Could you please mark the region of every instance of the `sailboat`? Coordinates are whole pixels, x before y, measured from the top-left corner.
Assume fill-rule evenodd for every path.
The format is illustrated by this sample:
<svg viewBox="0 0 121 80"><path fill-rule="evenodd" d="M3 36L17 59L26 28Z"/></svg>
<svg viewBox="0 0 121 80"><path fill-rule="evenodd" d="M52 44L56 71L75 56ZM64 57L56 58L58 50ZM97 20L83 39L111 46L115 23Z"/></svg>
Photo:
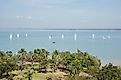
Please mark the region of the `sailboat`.
<svg viewBox="0 0 121 80"><path fill-rule="evenodd" d="M19 34L17 34L17 38L19 38Z"/></svg>
<svg viewBox="0 0 121 80"><path fill-rule="evenodd" d="M112 36L107 36L108 39L112 38L110 37Z"/></svg>
<svg viewBox="0 0 121 80"><path fill-rule="evenodd" d="M12 39L12 34L10 34L9 38Z"/></svg>
<svg viewBox="0 0 121 80"><path fill-rule="evenodd" d="M77 36L76 33L74 36L74 37L76 41Z"/></svg>
<svg viewBox="0 0 121 80"><path fill-rule="evenodd" d="M27 32L25 36L27 37L28 36Z"/></svg>
<svg viewBox="0 0 121 80"><path fill-rule="evenodd" d="M101 38L104 40L107 38L104 36Z"/></svg>
<svg viewBox="0 0 121 80"><path fill-rule="evenodd" d="M62 37L63 40L64 36L63 33L61 37Z"/></svg>
<svg viewBox="0 0 121 80"><path fill-rule="evenodd" d="M49 39L50 39L52 38L52 34L50 37L49 35Z"/></svg>
<svg viewBox="0 0 121 80"><path fill-rule="evenodd" d="M92 38L94 39L95 38L95 34L92 34Z"/></svg>

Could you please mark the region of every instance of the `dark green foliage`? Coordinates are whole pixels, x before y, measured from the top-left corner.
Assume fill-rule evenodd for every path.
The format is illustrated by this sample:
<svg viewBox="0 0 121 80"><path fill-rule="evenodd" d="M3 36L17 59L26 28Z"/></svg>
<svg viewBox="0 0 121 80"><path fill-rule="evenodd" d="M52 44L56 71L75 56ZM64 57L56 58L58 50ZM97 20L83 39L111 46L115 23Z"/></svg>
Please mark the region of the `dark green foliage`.
<svg viewBox="0 0 121 80"><path fill-rule="evenodd" d="M52 80L52 78L50 77L46 77L47 80Z"/></svg>
<svg viewBox="0 0 121 80"><path fill-rule="evenodd" d="M21 48L18 52L17 57L19 61L20 68L21 72L24 68L24 63L26 62L27 56L27 51L24 50L26 49Z"/></svg>
<svg viewBox="0 0 121 80"><path fill-rule="evenodd" d="M34 63L35 62L39 62L39 67L38 72L46 72L46 70L48 62L48 58L49 52L47 50L43 49L34 49L33 58Z"/></svg>
<svg viewBox="0 0 121 80"><path fill-rule="evenodd" d="M13 70L15 70L16 66L17 65L14 57L13 58L13 53L11 51L7 51L6 53L2 51L0 51L0 78L4 77L2 76L3 74L10 75L8 73L12 71Z"/></svg>
<svg viewBox="0 0 121 80"><path fill-rule="evenodd" d="M57 70L59 68L67 70L70 76L69 78L73 80L75 80L77 76L78 78L79 76L80 71L84 71L90 74L94 74L92 72L96 73L95 72L97 71L98 73L99 69L100 65L101 67L101 63L99 59L95 57L90 55L86 52L82 52L79 50L76 51L78 52L71 54L71 53L67 51L68 52L60 52L56 50L53 52L52 59L52 60L54 64L55 69ZM95 68L96 70L96 71L94 70ZM60 66L62 67L59 67Z"/></svg>
<svg viewBox="0 0 121 80"><path fill-rule="evenodd" d="M10 73L8 77L8 80L13 80L13 74Z"/></svg>
<svg viewBox="0 0 121 80"><path fill-rule="evenodd" d="M99 73L95 76L98 80L121 80L121 69L119 67L115 66L113 66L110 62L109 64L103 67L102 68Z"/></svg>
<svg viewBox="0 0 121 80"><path fill-rule="evenodd" d="M25 74L24 78L25 76L25 79L32 80L32 75L36 72L32 71L28 70L30 71L23 73Z"/></svg>
<svg viewBox="0 0 121 80"><path fill-rule="evenodd" d="M51 57L52 58L48 57L49 53L47 50L43 49L34 49L34 50L27 53L28 52L24 49L20 49L18 52L18 53L16 56L10 51L5 52L1 51L0 52L0 78L3 78L4 76L9 80L13 80L13 74L9 74L13 69L13 71L17 69L17 70L19 69L18 66L20 67L20 70L24 70L26 68L31 70L29 71L24 74L26 79L31 80L32 78L33 72L30 71L32 70L36 70L39 72L47 72L47 68L53 69L51 70L55 72L58 70L65 72L67 74L65 78L65 80L121 80L121 68L117 66L113 66L110 62L109 64L102 67L101 66L101 61L96 57L91 55L86 52L83 52L79 50L76 51L78 52L72 53L68 51L63 52L56 50L51 54L50 53ZM80 77L80 72L87 74L85 77L85 75L81 75ZM52 80L52 78L48 77L47 80ZM18 80L22 80L22 77L21 79ZM34 64L35 63L37 64Z"/></svg>

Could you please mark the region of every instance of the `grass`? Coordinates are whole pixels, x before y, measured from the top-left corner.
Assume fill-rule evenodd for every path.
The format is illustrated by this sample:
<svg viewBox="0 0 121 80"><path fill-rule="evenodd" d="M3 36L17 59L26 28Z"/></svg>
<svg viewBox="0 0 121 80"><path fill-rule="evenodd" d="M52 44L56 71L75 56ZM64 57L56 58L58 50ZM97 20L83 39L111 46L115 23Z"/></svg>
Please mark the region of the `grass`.
<svg viewBox="0 0 121 80"><path fill-rule="evenodd" d="M32 76L32 80L47 80L47 77L51 77L53 80L57 80L58 78L62 78L63 77L65 73L58 71L59 72L48 73L50 72L46 73L39 73L35 72ZM24 75L25 77L24 72L28 71L26 70L22 70L24 71L15 71L11 72L18 75L16 76L14 76L14 80L16 80L18 78L22 78ZM23 79L26 80L28 79Z"/></svg>
<svg viewBox="0 0 121 80"><path fill-rule="evenodd" d="M33 73L32 80L46 80L47 75L42 73L35 73L34 75Z"/></svg>

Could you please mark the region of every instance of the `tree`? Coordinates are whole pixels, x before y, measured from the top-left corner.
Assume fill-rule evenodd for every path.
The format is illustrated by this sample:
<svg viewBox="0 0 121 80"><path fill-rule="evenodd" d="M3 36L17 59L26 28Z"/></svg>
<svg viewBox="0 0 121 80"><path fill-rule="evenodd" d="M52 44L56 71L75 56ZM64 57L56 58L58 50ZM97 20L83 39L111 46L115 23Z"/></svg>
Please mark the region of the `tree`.
<svg viewBox="0 0 121 80"><path fill-rule="evenodd" d="M26 60L27 51L26 53L25 49L21 48L18 52L17 56L20 62L20 70L22 71L24 69L23 65Z"/></svg>
<svg viewBox="0 0 121 80"><path fill-rule="evenodd" d="M7 51L6 53L2 51L0 51L0 78L2 78L2 74L4 74L4 73L8 76L9 76L8 72L10 72L15 69L16 65L16 62L14 56L13 58L13 53L11 51Z"/></svg>
<svg viewBox="0 0 121 80"><path fill-rule="evenodd" d="M62 57L62 53L57 50L55 50L52 55L53 68L54 72L57 70L59 65L63 59Z"/></svg>
<svg viewBox="0 0 121 80"><path fill-rule="evenodd" d="M2 78L2 74L5 72L4 68L3 61L5 54L3 51L0 51L0 78Z"/></svg>
<svg viewBox="0 0 121 80"><path fill-rule="evenodd" d="M36 56L35 56L33 51L29 51L27 54L27 62L31 62L31 68L34 69L34 63L33 65L35 58L36 60Z"/></svg>
<svg viewBox="0 0 121 80"><path fill-rule="evenodd" d="M114 64L108 63L110 64L106 65L103 67L102 68L98 74L93 77L95 77L99 80L120 80L121 78L121 69L119 67L115 66L112 65Z"/></svg>
<svg viewBox="0 0 121 80"><path fill-rule="evenodd" d="M32 71L28 70L30 71L23 73L26 75L24 77L28 79L28 80L32 80L32 75L36 72Z"/></svg>
<svg viewBox="0 0 121 80"><path fill-rule="evenodd" d="M33 61L38 62L39 62L39 72L41 72L41 69L45 69L46 71L48 61L48 57L49 53L47 50L43 49L34 49L34 56L35 60Z"/></svg>
<svg viewBox="0 0 121 80"><path fill-rule="evenodd" d="M13 58L13 54L12 51L8 51L5 53L4 62L5 70L8 76L8 72L9 72L15 69L16 65L16 62L14 56Z"/></svg>

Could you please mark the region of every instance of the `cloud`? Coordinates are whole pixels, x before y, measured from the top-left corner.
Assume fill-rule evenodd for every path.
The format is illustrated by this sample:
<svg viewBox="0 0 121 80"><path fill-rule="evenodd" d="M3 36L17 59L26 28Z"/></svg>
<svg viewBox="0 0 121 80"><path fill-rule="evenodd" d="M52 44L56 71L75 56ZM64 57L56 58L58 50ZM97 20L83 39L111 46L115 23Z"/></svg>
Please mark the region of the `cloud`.
<svg viewBox="0 0 121 80"><path fill-rule="evenodd" d="M23 19L23 16L16 16L17 19Z"/></svg>
<svg viewBox="0 0 121 80"><path fill-rule="evenodd" d="M16 16L17 19L19 19L19 16Z"/></svg>
<svg viewBox="0 0 121 80"><path fill-rule="evenodd" d="M16 16L16 19L21 20L19 19L30 20L33 18L30 16Z"/></svg>
<svg viewBox="0 0 121 80"><path fill-rule="evenodd" d="M29 20L33 18L30 16L28 16L27 19L29 19Z"/></svg>

